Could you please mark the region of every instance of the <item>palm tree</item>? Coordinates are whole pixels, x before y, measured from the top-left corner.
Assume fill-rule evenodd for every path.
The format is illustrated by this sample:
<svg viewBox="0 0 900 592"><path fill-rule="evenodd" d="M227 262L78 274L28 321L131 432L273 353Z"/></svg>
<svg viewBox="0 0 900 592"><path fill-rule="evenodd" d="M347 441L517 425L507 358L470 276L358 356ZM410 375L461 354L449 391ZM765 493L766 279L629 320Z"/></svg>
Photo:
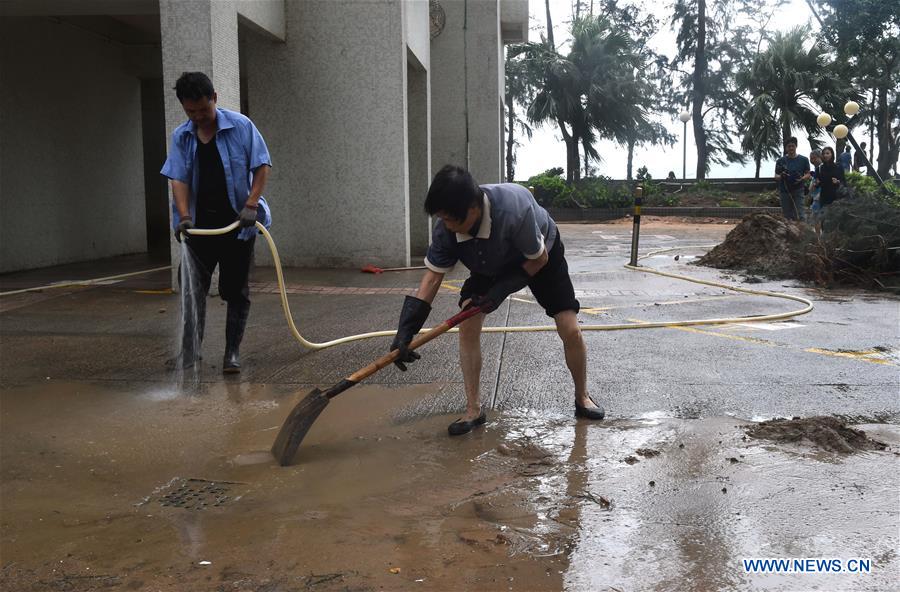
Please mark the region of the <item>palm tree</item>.
<svg viewBox="0 0 900 592"><path fill-rule="evenodd" d="M779 125L774 115L775 109L771 97L766 94L761 94L752 100L742 115L744 133L742 137L741 148L747 154L751 155L756 165L755 178L759 178L762 159L767 158L776 158L781 155L782 139L778 134Z"/></svg>
<svg viewBox="0 0 900 592"><path fill-rule="evenodd" d="M777 123L783 140L791 136L794 129L802 129L809 137L810 143L815 149L823 144L816 138L821 131L815 120L820 111L818 105L839 102L839 95L846 93L845 86L833 72L824 47L818 44L813 44L806 48L807 36L803 28L797 27L789 31L776 33L767 49L756 56L748 70L738 75L738 81L749 90L752 98L749 110L760 124L768 118L760 110L771 109L769 121Z"/></svg>
<svg viewBox="0 0 900 592"><path fill-rule="evenodd" d="M558 53L549 41L543 35L540 42L530 42L509 48L509 54L514 57L521 55L527 68L540 72L540 78L535 81L536 92L527 108L527 116L529 121L536 124L552 122L558 126L566 146L567 158L567 181L571 182L575 171L579 169L578 148L578 136L573 133L572 122L576 120L580 104L579 94L580 78L577 69L568 59Z"/></svg>
<svg viewBox="0 0 900 592"><path fill-rule="evenodd" d="M632 103L626 92L630 85L629 76L639 64L628 37L616 31L607 19L600 17L585 17L572 23L572 48L565 57L555 50L547 38L538 43L528 43L511 49L510 53L514 55L521 53L526 63L540 71L542 75L536 85L536 92L528 108L528 120L537 124L553 121L557 124L566 146L567 156L567 182L578 180L581 175L581 151L584 151L585 165L600 158L594 146L599 137L619 138L633 120Z"/></svg>
<svg viewBox="0 0 900 592"><path fill-rule="evenodd" d="M630 38L621 32L606 17L585 17L574 21L572 25L573 40L569 60L579 72L581 84L576 118L573 122L573 128L583 148L586 169L591 159L600 160L594 146L597 137L620 138L635 122L635 105L639 103L633 76L640 63Z"/></svg>
<svg viewBox="0 0 900 592"><path fill-rule="evenodd" d="M525 104L533 90L533 85L536 77L529 65L524 59L511 57L511 51L507 56L505 70L506 81L505 96L506 119L505 126L507 135L506 144L506 176L507 182L513 182L515 175L515 165L516 161L515 148L520 145L515 136L517 130L525 134L530 140L532 136L532 129L525 120L516 113L516 105Z"/></svg>

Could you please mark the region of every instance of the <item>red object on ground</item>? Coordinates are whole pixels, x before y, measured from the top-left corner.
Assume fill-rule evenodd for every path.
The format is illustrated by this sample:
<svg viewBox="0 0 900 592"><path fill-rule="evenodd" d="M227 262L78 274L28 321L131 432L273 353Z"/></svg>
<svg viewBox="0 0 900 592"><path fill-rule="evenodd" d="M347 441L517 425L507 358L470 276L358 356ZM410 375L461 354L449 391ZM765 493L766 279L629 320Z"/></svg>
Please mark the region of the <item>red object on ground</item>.
<svg viewBox="0 0 900 592"><path fill-rule="evenodd" d="M377 274L383 273L383 269L378 267L371 264L368 264L361 269L362 272Z"/></svg>

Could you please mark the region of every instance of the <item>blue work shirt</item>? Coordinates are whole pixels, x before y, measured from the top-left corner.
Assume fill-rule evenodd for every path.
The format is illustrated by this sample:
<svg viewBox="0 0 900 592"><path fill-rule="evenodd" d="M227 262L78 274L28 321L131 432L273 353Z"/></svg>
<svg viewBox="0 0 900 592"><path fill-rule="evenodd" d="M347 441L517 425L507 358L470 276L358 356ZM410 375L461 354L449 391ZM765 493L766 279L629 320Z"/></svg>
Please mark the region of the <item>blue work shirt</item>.
<svg viewBox="0 0 900 592"><path fill-rule="evenodd" d="M851 170L852 166L852 157L850 153L845 151L839 155L838 159L840 164L845 171L845 172Z"/></svg>
<svg viewBox="0 0 900 592"><path fill-rule="evenodd" d="M424 264L435 273L448 273L459 260L473 273L489 276L498 276L523 263L527 259L538 259L545 248L549 253L557 237L557 226L546 210L537 203L529 190L519 184L491 184L480 186L484 193L482 200L482 216L475 235L450 232L440 218L435 221L432 232L432 239Z"/></svg>
<svg viewBox="0 0 900 592"><path fill-rule="evenodd" d="M782 190L794 191L802 186L801 178L810 171L810 164L808 158L798 154L791 158L786 155L779 158L776 162L775 173L783 175L782 180L779 184L779 189Z"/></svg>
<svg viewBox="0 0 900 592"><path fill-rule="evenodd" d="M263 165L271 166L271 160L266 144L258 130L249 118L240 113L216 107L217 132L215 140L224 168L229 201L235 210L235 221L245 204L250 193L254 170ZM189 212L196 219L197 194L199 187L199 170L197 156L197 137L194 123L188 120L174 130L168 157L161 171L161 175L190 185ZM258 220L268 229L271 225L271 214L266 200L260 195L258 207ZM241 230L237 237L242 240L248 240L258 232L253 226ZM173 230L180 223L180 216L173 199L172 208Z"/></svg>

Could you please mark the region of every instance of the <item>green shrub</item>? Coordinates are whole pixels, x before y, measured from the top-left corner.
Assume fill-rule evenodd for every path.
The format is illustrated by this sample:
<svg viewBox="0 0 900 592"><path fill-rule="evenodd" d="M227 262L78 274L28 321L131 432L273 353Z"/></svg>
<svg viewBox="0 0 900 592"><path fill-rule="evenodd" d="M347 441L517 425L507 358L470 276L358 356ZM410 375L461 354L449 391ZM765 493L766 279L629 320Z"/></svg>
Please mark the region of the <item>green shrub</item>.
<svg viewBox="0 0 900 592"><path fill-rule="evenodd" d="M534 195L537 202L543 206L566 206L565 202L570 201L571 190L561 176L563 168L555 167L528 179L527 184L530 187L534 187Z"/></svg>
<svg viewBox="0 0 900 592"><path fill-rule="evenodd" d="M649 195L644 201L645 206L657 207L676 207L680 205L680 198L678 194L671 194L659 192Z"/></svg>
<svg viewBox="0 0 900 592"><path fill-rule="evenodd" d="M863 195L867 195L875 193L879 191L877 182L874 178L855 172L850 172L845 175L846 182L855 196Z"/></svg>
<svg viewBox="0 0 900 592"><path fill-rule="evenodd" d="M712 183L706 179L702 179L697 181L691 186L690 190L697 192L707 192L712 190Z"/></svg>
<svg viewBox="0 0 900 592"><path fill-rule="evenodd" d="M565 170L561 167L552 167L541 173L539 176L554 177L563 177Z"/></svg>
<svg viewBox="0 0 900 592"><path fill-rule="evenodd" d="M722 199L716 204L720 207L743 207L739 201L731 199Z"/></svg>
<svg viewBox="0 0 900 592"><path fill-rule="evenodd" d="M780 198L776 191L769 191L760 194L754 198L754 205L761 207L780 207Z"/></svg>
<svg viewBox="0 0 900 592"><path fill-rule="evenodd" d="M851 172L846 175L847 185L850 187L852 198L869 198L896 207L900 207L900 188L889 182L885 184L885 192L880 189L877 182L873 177L855 172Z"/></svg>
<svg viewBox="0 0 900 592"><path fill-rule="evenodd" d="M643 197L647 199L662 192L660 184L654 181L646 166L643 166L639 168L638 167L636 179L643 188Z"/></svg>

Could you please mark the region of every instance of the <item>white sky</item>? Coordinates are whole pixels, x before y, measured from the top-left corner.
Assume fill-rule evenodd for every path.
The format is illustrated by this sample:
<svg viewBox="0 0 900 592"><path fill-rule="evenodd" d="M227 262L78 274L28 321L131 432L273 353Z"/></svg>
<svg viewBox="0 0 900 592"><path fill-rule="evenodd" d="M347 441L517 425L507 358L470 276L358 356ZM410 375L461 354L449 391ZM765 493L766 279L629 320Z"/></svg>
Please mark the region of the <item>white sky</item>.
<svg viewBox="0 0 900 592"><path fill-rule="evenodd" d="M536 129L530 142L525 136L518 139L523 145L517 149L516 180L522 180L556 166L565 167L565 147L557 127L544 126ZM636 176L638 167L647 166L654 179L664 179L671 169L680 178L682 173L683 123L668 114L661 114L658 118L679 141L672 147L647 146L635 148L633 170ZM627 163L627 148L603 139L596 145L603 161L595 164L597 173L618 179L625 179ZM773 28L788 29L812 21L813 17L805 0L789 0L776 13L770 21ZM671 0L652 3L659 7L653 10L663 24L653 40L657 51L672 57L676 50L674 33L667 23L671 16ZM572 18L573 0L550 0L555 39L558 46L568 38L567 29ZM545 0L529 0L531 30L528 37L532 41L539 40L541 32L546 31ZM751 161L745 165L733 164L726 166L712 164L708 178L735 177L753 177L756 165ZM687 130L687 178L695 178L696 154L690 121ZM807 155L810 149L804 133L796 133L799 140L798 153ZM774 161L763 161L760 176L771 176L774 171ZM624 6L629 0L620 0Z"/></svg>

